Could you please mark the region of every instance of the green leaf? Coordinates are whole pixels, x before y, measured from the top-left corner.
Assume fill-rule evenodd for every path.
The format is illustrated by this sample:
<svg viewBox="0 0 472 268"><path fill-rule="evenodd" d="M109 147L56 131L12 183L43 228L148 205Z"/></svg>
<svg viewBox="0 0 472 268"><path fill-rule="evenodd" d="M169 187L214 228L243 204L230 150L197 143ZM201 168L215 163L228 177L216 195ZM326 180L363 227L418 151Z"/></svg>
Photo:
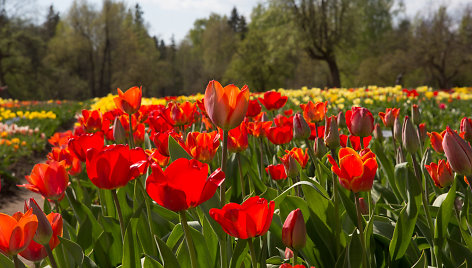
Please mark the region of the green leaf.
<svg viewBox="0 0 472 268"><path fill-rule="evenodd" d="M130 219L130 223L126 229L123 245L122 265L124 268L133 267L141 267L140 252L140 248L138 243L136 234L137 230L138 219ZM139 227L142 228L142 226Z"/></svg>
<svg viewBox="0 0 472 268"><path fill-rule="evenodd" d="M0 265L1 267L10 268L15 268L14 262L9 258L6 256L2 254L4 253L0 253Z"/></svg>
<svg viewBox="0 0 472 268"><path fill-rule="evenodd" d="M161 258L163 261L163 266L166 267L172 267L179 268L180 266L175 255L172 251L159 237L155 236L154 237L158 246L159 251Z"/></svg>
<svg viewBox="0 0 472 268"><path fill-rule="evenodd" d="M176 160L177 159L181 158L185 158L189 160L193 159L192 158L185 149L180 146L176 140L171 136L169 135L168 141L168 145L169 153L171 158L171 162Z"/></svg>
<svg viewBox="0 0 472 268"><path fill-rule="evenodd" d="M426 256L424 251L422 251L422 253L419 259L418 260L411 268L427 268L428 266L428 264Z"/></svg>
<svg viewBox="0 0 472 268"><path fill-rule="evenodd" d="M437 247L436 245L434 250L436 255L440 254L441 249L442 249L447 237L447 228L454 209L454 204L456 193L456 181L455 179L446 197L440 206L436 219L434 233L434 238L437 242Z"/></svg>
<svg viewBox="0 0 472 268"><path fill-rule="evenodd" d="M343 188L339 187L339 186L336 182L335 186L338 190L337 192L346 211L350 219L355 226L357 226L357 212L355 204L348 194L352 193L351 192Z"/></svg>
<svg viewBox="0 0 472 268"><path fill-rule="evenodd" d="M163 266L155 259L153 257L146 254L145 255L143 264L143 268L162 268Z"/></svg>
<svg viewBox="0 0 472 268"><path fill-rule="evenodd" d="M59 255L56 259L59 263L58 259L62 259L63 265L60 265L60 267L81 267L84 259L84 254L82 248L78 244L67 239L62 237L58 237L60 241L59 246L54 249L54 254Z"/></svg>
<svg viewBox="0 0 472 268"><path fill-rule="evenodd" d="M140 226L137 230L137 235L142 248L145 254L147 254L151 256L156 256L158 255L157 248L155 244L155 240L151 238L153 237L149 229L149 225L147 219L142 213L138 221L138 226Z"/></svg>
<svg viewBox="0 0 472 268"><path fill-rule="evenodd" d="M233 254L231 258L230 265L231 268L236 268L241 267L241 264L246 257L248 253L248 244L246 239L238 239L236 246L233 251Z"/></svg>

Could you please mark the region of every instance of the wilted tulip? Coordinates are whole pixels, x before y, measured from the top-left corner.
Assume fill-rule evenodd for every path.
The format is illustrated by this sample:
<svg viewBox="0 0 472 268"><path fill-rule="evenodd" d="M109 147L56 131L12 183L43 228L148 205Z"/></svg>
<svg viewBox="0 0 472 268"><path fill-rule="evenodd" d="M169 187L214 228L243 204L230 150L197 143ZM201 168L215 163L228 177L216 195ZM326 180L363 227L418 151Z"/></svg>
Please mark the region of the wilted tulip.
<svg viewBox="0 0 472 268"><path fill-rule="evenodd" d="M305 246L306 242L306 225L301 211L298 207L298 209L292 211L287 217L283 225L282 232L282 240L285 246L297 250L301 250Z"/></svg>
<svg viewBox="0 0 472 268"><path fill-rule="evenodd" d="M411 154L415 154L418 150L420 146L420 141L418 136L418 132L415 129L411 121L408 116L405 116L402 129L402 139L404 148Z"/></svg>
<svg viewBox="0 0 472 268"><path fill-rule="evenodd" d="M205 93L204 101L206 112L215 125L225 130L229 130L234 128L241 124L246 114L248 108L249 92L247 85L244 86L240 91L238 87L233 85L229 85L223 88L218 81L213 80L208 83Z"/></svg>
<svg viewBox="0 0 472 268"><path fill-rule="evenodd" d="M454 131L447 125L446 131L442 143L443 148L448 161L452 169L456 172L463 175L468 176L472 175L472 149L470 145L466 142Z"/></svg>

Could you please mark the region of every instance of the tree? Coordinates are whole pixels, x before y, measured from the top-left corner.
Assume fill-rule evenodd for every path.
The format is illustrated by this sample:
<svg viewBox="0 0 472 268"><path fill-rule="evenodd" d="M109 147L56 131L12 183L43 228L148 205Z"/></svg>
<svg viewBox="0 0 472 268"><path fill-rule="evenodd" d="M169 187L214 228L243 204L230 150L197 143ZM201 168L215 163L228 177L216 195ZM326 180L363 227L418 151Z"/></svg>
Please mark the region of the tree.
<svg viewBox="0 0 472 268"><path fill-rule="evenodd" d="M337 50L342 46L343 42L347 42L350 35L349 32L353 25L353 20L349 13L353 6L353 2L349 0L289 0L288 7L297 23L299 31L301 34L301 40L308 54L312 59L317 60L325 61L329 68L331 76L330 86L341 87L341 78L336 56Z"/></svg>

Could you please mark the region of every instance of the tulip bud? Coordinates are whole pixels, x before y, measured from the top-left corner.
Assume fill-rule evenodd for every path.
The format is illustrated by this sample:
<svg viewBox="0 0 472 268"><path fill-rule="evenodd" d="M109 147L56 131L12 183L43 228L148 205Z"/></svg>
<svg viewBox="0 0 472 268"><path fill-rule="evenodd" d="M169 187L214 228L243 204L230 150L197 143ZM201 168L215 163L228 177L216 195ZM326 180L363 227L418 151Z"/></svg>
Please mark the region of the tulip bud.
<svg viewBox="0 0 472 268"><path fill-rule="evenodd" d="M293 138L296 139L305 139L309 138L311 134L311 130L308 124L300 113L297 113L294 118L293 121Z"/></svg>
<svg viewBox="0 0 472 268"><path fill-rule="evenodd" d="M458 173L463 175L468 176L472 175L472 149L470 145L466 142L454 131L447 125L446 131L442 143L444 152L451 167L454 171Z"/></svg>
<svg viewBox="0 0 472 268"><path fill-rule="evenodd" d="M380 125L377 122L374 127L373 136L374 134L375 139L380 140L378 141L383 141L384 138L383 135Z"/></svg>
<svg viewBox="0 0 472 268"><path fill-rule="evenodd" d="M397 117L394 122L394 130L393 132L394 138L397 142L401 143L402 139L402 127L400 119Z"/></svg>
<svg viewBox="0 0 472 268"><path fill-rule="evenodd" d="M327 117L325 121L325 126L324 141L327 147L331 149L336 149L340 144L340 139L337 122L335 115L330 117Z"/></svg>
<svg viewBox="0 0 472 268"><path fill-rule="evenodd" d="M359 205L361 213L361 214L366 215L370 214L369 213L369 208L367 203L364 198L361 197L357 200L359 201Z"/></svg>
<svg viewBox="0 0 472 268"><path fill-rule="evenodd" d="M119 117L116 117L114 122L113 131L113 137L115 141L115 143L119 144L123 144L126 143L126 133L124 128L119 119Z"/></svg>
<svg viewBox="0 0 472 268"><path fill-rule="evenodd" d="M33 198L31 198L27 201L25 200L24 210L25 212L32 208L33 212L33 214L37 216L38 222L38 226L36 232L34 236L34 241L42 245L44 245L48 244L52 236L53 232L51 225L47 218L45 214L41 209Z"/></svg>
<svg viewBox="0 0 472 268"><path fill-rule="evenodd" d="M340 111L337 116L337 123L339 128L345 128L347 126L346 123L345 115L344 115L343 111Z"/></svg>
<svg viewBox="0 0 472 268"><path fill-rule="evenodd" d="M290 178L296 178L299 174L300 165L299 164L297 160L289 154L287 154L280 158L284 166L286 175Z"/></svg>
<svg viewBox="0 0 472 268"><path fill-rule="evenodd" d="M421 116L418 105L414 104L413 104L412 108L412 112L411 114L412 120L415 125L419 125L420 124L422 120L421 121Z"/></svg>
<svg viewBox="0 0 472 268"><path fill-rule="evenodd" d="M422 144L426 139L427 133L426 124L424 123L422 123L418 125L419 135L419 137Z"/></svg>
<svg viewBox="0 0 472 268"><path fill-rule="evenodd" d="M294 255L292 250L290 248L286 247L284 255L285 259L289 259L293 258Z"/></svg>
<svg viewBox="0 0 472 268"><path fill-rule="evenodd" d="M314 148L314 152L316 157L320 159L327 153L327 148L323 140L323 139L317 137L316 139L315 137Z"/></svg>
<svg viewBox="0 0 472 268"><path fill-rule="evenodd" d="M470 142L472 142L472 120L466 117L464 117L461 121L460 128L461 132L465 133L464 134L464 139Z"/></svg>
<svg viewBox="0 0 472 268"><path fill-rule="evenodd" d="M305 246L306 242L306 227L304 219L301 211L298 207L298 209L292 211L287 217L283 225L282 234L282 240L285 246L289 247L296 250L301 250Z"/></svg>
<svg viewBox="0 0 472 268"><path fill-rule="evenodd" d="M346 124L351 134L355 136L364 137L370 136L374 128L374 119L372 113L368 109L361 107L352 107L352 109L347 111L345 117L346 115Z"/></svg>
<svg viewBox="0 0 472 268"><path fill-rule="evenodd" d="M419 148L420 143L417 131L415 129L411 121L408 116L405 116L402 129L402 139L404 148L411 154L412 154L416 153Z"/></svg>

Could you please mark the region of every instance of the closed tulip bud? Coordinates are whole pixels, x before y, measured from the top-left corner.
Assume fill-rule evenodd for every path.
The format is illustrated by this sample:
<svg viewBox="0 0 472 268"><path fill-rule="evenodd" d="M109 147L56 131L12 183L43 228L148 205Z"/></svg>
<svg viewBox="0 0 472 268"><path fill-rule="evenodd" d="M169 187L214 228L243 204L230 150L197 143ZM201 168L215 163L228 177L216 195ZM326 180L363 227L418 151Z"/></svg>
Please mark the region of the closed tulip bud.
<svg viewBox="0 0 472 268"><path fill-rule="evenodd" d="M412 155L418 151L420 144L418 134L413 125L409 117L405 116L402 129L402 139L404 148Z"/></svg>
<svg viewBox="0 0 472 268"><path fill-rule="evenodd" d="M352 109L347 111L345 117L346 115L346 124L351 134L355 136L364 137L370 136L374 128L374 119L372 113L368 109L361 107L352 107Z"/></svg>
<svg viewBox="0 0 472 268"><path fill-rule="evenodd" d="M395 140L401 143L402 139L402 128L401 119L400 119L397 117L394 122L394 129L393 133L394 137Z"/></svg>
<svg viewBox="0 0 472 268"><path fill-rule="evenodd" d="M283 225L282 234L282 240L285 246L289 247L295 250L300 250L304 247L306 243L306 227L304 219L301 211L298 207L298 209L292 211L287 217Z"/></svg>
<svg viewBox="0 0 472 268"><path fill-rule="evenodd" d="M314 146L313 150L314 149L315 156L320 159L326 154L328 149L327 148L325 144L323 139L316 137L318 138L315 138Z"/></svg>
<svg viewBox="0 0 472 268"><path fill-rule="evenodd" d="M284 166L287 177L292 178L296 178L299 174L300 165L299 164L297 160L289 154L287 154L280 158Z"/></svg>
<svg viewBox="0 0 472 268"><path fill-rule="evenodd" d="M325 126L324 141L327 147L331 149L335 149L340 146L340 138L339 133L336 116L332 116L325 119Z"/></svg>
<svg viewBox="0 0 472 268"><path fill-rule="evenodd" d="M472 120L466 117L464 117L461 121L460 128L461 132L465 133L464 134L464 139L470 142L472 142Z"/></svg>
<svg viewBox="0 0 472 268"><path fill-rule="evenodd" d="M293 138L296 139L305 139L309 138L311 134L311 130L308 124L300 113L297 113L294 118L293 121Z"/></svg>
<svg viewBox="0 0 472 268"><path fill-rule="evenodd" d="M113 129L113 137L115 141L115 143L119 144L123 144L127 142L126 141L127 136L125 130L119 119L119 117L116 117L114 122Z"/></svg>
<svg viewBox="0 0 472 268"><path fill-rule="evenodd" d="M378 141L383 141L384 138L383 135L380 125L377 123L376 123L374 128L373 135L375 138L376 139L380 140Z"/></svg>
<svg viewBox="0 0 472 268"><path fill-rule="evenodd" d="M458 173L463 175L468 176L472 175L472 149L470 145L466 142L454 131L448 126L446 129L446 133L444 136L442 143L445 155L446 155L448 162L453 170Z"/></svg>
<svg viewBox="0 0 472 268"><path fill-rule="evenodd" d="M414 104L413 104L412 108L412 112L411 114L412 120L415 125L419 125L420 124L422 120L421 121L421 116L418 105Z"/></svg>
<svg viewBox="0 0 472 268"><path fill-rule="evenodd" d="M422 144L426 139L427 135L427 133L426 124L424 123L422 123L418 125L419 135L419 137Z"/></svg>
<svg viewBox="0 0 472 268"><path fill-rule="evenodd" d="M339 128L345 128L347 126L346 123L346 119L344 114L343 111L340 111L337 116L337 123Z"/></svg>
<svg viewBox="0 0 472 268"><path fill-rule="evenodd" d="M38 222L38 226L36 230L36 232L33 238L33 240L39 244L44 245L48 244L52 236L53 232L51 225L47 218L45 214L41 209L33 198L31 198L27 201L25 201L24 209L25 213L30 209L34 210L33 211L33 214L36 215Z"/></svg>

